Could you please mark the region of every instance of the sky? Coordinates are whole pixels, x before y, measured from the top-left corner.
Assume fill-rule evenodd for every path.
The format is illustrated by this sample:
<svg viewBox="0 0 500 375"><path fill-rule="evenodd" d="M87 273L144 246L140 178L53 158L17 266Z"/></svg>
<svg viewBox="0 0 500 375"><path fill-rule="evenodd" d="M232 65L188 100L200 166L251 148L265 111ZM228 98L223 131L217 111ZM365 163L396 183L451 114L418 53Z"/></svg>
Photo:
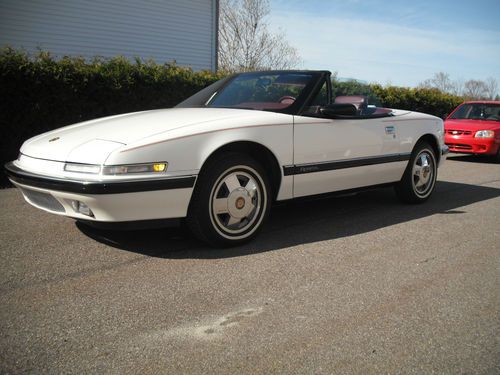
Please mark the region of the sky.
<svg viewBox="0 0 500 375"><path fill-rule="evenodd" d="M303 61L301 69L325 69L338 72L338 77L359 79L368 82L413 87L441 71L449 74L452 80L461 80L495 78L500 86L500 0L476 0L472 1L434 0L395 1L391 0L271 0L271 12L268 19L271 31L283 31L289 44L297 49Z"/></svg>

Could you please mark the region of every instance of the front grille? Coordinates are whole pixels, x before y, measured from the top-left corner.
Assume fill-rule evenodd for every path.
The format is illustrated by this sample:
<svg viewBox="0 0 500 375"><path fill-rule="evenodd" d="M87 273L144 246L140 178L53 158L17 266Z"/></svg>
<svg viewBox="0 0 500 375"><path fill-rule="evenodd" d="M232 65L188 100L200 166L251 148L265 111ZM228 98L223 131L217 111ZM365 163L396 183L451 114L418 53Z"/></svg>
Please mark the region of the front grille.
<svg viewBox="0 0 500 375"><path fill-rule="evenodd" d="M61 204L60 202L51 195L47 193L26 189L21 189L23 194L29 201L35 205L48 210L58 212L65 212L65 208Z"/></svg>
<svg viewBox="0 0 500 375"><path fill-rule="evenodd" d="M461 150L472 150L472 146L464 144L451 144L447 143L447 144L450 149Z"/></svg>
<svg viewBox="0 0 500 375"><path fill-rule="evenodd" d="M472 133L472 131L462 130L457 130L453 129L455 130L446 130L446 133L452 135L471 135Z"/></svg>

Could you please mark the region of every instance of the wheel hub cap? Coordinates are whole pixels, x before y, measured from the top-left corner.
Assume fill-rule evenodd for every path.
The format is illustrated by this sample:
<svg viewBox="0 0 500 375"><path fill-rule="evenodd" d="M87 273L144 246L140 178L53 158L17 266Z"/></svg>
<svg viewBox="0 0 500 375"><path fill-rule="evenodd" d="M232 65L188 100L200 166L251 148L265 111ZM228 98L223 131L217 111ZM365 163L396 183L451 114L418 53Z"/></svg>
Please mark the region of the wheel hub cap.
<svg viewBox="0 0 500 375"><path fill-rule="evenodd" d="M414 188L418 194L426 194L433 187L432 181L434 178L434 162L432 158L428 153L424 151L416 158L413 170Z"/></svg>
<svg viewBox="0 0 500 375"><path fill-rule="evenodd" d="M428 179L428 177L430 173L430 167L427 165L422 168L422 173L421 178L425 181L429 180Z"/></svg>
<svg viewBox="0 0 500 375"><path fill-rule="evenodd" d="M239 197L236 201L236 208L240 210L244 208L245 204L245 199L241 197Z"/></svg>
<svg viewBox="0 0 500 375"><path fill-rule="evenodd" d="M211 194L212 198L212 211L214 223L226 233L233 235L247 231L252 228L262 211L261 201L263 192L262 187L257 178L248 172L242 165L241 169L223 175L215 186Z"/></svg>
<svg viewBox="0 0 500 375"><path fill-rule="evenodd" d="M231 216L239 219L243 218L249 215L252 208L248 203L251 199L249 192L245 188L241 187L231 192L228 198L228 211Z"/></svg>

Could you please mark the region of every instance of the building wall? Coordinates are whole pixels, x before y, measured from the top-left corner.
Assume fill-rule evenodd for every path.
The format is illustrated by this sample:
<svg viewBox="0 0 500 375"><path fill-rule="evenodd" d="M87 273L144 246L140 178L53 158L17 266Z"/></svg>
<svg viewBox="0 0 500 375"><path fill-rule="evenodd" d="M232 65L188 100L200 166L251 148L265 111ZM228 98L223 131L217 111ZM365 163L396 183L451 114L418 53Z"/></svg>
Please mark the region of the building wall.
<svg viewBox="0 0 500 375"><path fill-rule="evenodd" d="M67 55L91 58L95 56L110 57L121 55L131 59L138 57L145 59L152 58L158 63L176 61L178 65L191 67L195 70L216 69L217 29L217 0L184 0L180 1L168 0L0 0L0 46L10 45L15 48L21 48L31 53L41 49L59 57Z"/></svg>

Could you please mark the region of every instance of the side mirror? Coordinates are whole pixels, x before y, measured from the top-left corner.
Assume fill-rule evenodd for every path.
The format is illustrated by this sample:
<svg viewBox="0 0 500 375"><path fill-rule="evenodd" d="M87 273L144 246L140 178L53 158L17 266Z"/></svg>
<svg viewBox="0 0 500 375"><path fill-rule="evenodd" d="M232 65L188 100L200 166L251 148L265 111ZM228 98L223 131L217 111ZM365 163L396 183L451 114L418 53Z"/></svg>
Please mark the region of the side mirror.
<svg viewBox="0 0 500 375"><path fill-rule="evenodd" d="M357 108L354 104L346 103L335 103L324 106L320 107L319 112L324 115L328 117L340 117L344 116L351 117L356 116L357 112Z"/></svg>

